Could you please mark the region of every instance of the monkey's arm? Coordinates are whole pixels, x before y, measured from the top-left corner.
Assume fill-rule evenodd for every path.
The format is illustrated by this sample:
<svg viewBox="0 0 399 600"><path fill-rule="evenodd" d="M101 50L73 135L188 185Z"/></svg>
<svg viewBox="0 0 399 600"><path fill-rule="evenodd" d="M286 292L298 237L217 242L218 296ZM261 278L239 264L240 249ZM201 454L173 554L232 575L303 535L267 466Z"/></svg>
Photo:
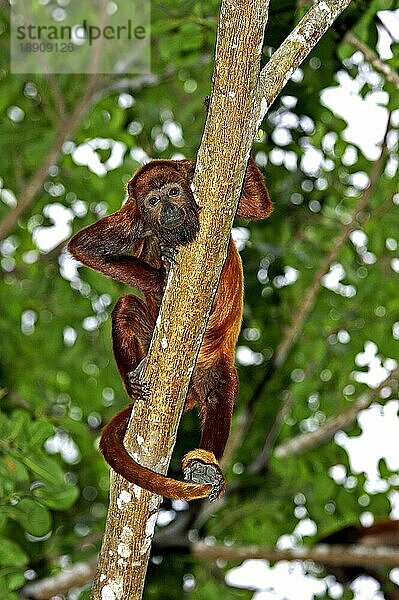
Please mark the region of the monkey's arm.
<svg viewBox="0 0 399 600"><path fill-rule="evenodd" d="M252 157L249 160L243 186L242 192L237 211L236 216L249 219L263 219L269 216L272 211L272 205L268 191L262 174Z"/></svg>
<svg viewBox="0 0 399 600"><path fill-rule="evenodd" d="M68 249L73 256L85 265L117 280L137 288L144 292L162 292L164 277L164 268L157 269L136 257L129 254L134 244L142 238L144 231L144 227L138 215L136 204L129 200L120 210L77 233L69 242Z"/></svg>

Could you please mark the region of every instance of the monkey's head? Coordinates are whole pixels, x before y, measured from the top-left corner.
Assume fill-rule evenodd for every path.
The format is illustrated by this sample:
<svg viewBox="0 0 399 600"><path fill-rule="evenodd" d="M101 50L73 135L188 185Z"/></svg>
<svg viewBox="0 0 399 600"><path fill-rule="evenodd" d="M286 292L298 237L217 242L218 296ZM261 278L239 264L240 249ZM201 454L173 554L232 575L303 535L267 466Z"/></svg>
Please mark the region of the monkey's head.
<svg viewBox="0 0 399 600"><path fill-rule="evenodd" d="M160 243L168 247L175 247L187 244L195 239L199 229L198 208L191 190L190 185L194 169L194 161L169 161L157 160L149 163L140 168L128 184L129 200L137 202L137 206L145 229L157 237Z"/></svg>

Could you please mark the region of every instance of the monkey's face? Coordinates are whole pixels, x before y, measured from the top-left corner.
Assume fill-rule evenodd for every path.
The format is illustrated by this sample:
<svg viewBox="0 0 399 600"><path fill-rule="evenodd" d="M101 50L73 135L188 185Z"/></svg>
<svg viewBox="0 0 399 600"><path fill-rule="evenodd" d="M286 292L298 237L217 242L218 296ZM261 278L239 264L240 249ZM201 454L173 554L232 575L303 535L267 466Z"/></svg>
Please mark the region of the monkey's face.
<svg viewBox="0 0 399 600"><path fill-rule="evenodd" d="M174 247L187 244L195 239L199 229L198 208L188 182L172 168L166 169L164 167L161 174L158 167L151 172L142 173L139 179L143 179L141 187L139 181L135 181L135 196L139 204L141 215L145 224L158 238L161 244L170 247Z"/></svg>

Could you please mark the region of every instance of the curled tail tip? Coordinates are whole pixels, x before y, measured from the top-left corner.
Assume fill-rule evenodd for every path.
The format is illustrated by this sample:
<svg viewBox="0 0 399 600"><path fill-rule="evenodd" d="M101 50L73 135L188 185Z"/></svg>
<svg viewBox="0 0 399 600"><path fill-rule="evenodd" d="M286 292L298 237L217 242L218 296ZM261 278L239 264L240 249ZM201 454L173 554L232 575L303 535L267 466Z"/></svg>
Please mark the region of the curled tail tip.
<svg viewBox="0 0 399 600"><path fill-rule="evenodd" d="M172 499L188 501L209 497L212 492L212 486L207 484L182 481L167 477L137 463L127 452L123 446L109 444L109 437L102 436L100 440L99 448L107 462L113 470L129 482L155 494Z"/></svg>
<svg viewBox="0 0 399 600"><path fill-rule="evenodd" d="M141 465L133 459L127 451L123 442L131 410L131 404L114 416L104 428L100 439L99 448L105 459L114 471L130 482L152 493L172 499L189 501L197 499L209 498L211 502L215 500L223 493L224 485L224 478L213 453L200 449L190 452L183 458L182 465L186 481L181 481L167 477ZM205 472L202 468L207 467Z"/></svg>

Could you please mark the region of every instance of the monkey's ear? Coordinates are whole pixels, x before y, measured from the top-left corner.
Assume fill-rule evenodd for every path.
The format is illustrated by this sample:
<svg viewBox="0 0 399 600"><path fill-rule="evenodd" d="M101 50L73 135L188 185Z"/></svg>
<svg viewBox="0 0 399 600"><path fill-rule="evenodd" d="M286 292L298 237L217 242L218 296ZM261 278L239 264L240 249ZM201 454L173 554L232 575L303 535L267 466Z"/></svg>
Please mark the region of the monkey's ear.
<svg viewBox="0 0 399 600"><path fill-rule="evenodd" d="M272 211L272 205L268 191L262 174L252 157L249 161L245 177L241 196L237 211L236 216L249 219L263 219L269 216Z"/></svg>
<svg viewBox="0 0 399 600"><path fill-rule="evenodd" d="M126 202L131 202L135 204L137 209L137 200L134 194L134 184L137 178L135 174L128 182L126 188L127 194L127 198Z"/></svg>
<svg viewBox="0 0 399 600"><path fill-rule="evenodd" d="M191 159L183 159L174 161L176 169L178 170L185 179L191 182L193 180L195 168L196 161Z"/></svg>

